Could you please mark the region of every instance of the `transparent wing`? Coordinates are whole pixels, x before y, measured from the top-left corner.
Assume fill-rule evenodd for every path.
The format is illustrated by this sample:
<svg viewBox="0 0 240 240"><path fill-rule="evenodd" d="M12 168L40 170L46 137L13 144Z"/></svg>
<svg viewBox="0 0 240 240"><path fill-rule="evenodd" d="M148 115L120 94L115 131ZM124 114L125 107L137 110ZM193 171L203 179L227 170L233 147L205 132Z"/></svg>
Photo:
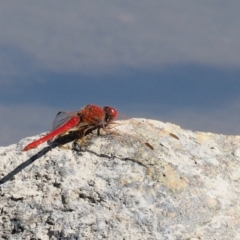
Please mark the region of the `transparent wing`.
<svg viewBox="0 0 240 240"><path fill-rule="evenodd" d="M54 130L60 127L70 120L73 116L76 116L78 112L77 111L69 112L61 111L59 112L58 112L53 122L53 126L52 130Z"/></svg>

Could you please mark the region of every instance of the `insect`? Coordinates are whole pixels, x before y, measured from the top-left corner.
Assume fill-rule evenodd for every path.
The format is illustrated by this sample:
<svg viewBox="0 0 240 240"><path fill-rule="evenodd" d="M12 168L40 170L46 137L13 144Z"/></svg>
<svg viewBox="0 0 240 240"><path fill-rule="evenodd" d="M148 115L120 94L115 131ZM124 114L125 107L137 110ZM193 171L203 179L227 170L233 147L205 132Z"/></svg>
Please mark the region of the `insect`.
<svg viewBox="0 0 240 240"><path fill-rule="evenodd" d="M31 149L36 147L44 142L45 142L63 134L72 129L80 129L84 127L87 129L94 127L99 129L104 128L117 117L117 110L113 108L106 105L103 109L98 106L94 105L88 105L78 111L72 112L59 112L55 118L53 124L53 130L49 132L46 136L32 142L23 148L22 151L27 151Z"/></svg>

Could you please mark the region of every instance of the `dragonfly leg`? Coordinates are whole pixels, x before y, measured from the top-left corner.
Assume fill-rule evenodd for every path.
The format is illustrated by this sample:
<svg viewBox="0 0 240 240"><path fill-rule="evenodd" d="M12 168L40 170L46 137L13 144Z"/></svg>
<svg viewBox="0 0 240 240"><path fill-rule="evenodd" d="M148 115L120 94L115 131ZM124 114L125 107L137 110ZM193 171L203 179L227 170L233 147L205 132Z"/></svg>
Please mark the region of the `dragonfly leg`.
<svg viewBox="0 0 240 240"><path fill-rule="evenodd" d="M72 150L76 151L77 152L81 152L82 150L82 148L86 142L87 142L85 137L89 134L90 134L93 129L93 127L88 126L86 127L82 127L80 128L76 131L77 135L77 139L74 140L72 146Z"/></svg>
<svg viewBox="0 0 240 240"><path fill-rule="evenodd" d="M80 153L82 149L81 146L81 142L79 145L79 140L75 140L72 145L72 150L76 151L76 152Z"/></svg>

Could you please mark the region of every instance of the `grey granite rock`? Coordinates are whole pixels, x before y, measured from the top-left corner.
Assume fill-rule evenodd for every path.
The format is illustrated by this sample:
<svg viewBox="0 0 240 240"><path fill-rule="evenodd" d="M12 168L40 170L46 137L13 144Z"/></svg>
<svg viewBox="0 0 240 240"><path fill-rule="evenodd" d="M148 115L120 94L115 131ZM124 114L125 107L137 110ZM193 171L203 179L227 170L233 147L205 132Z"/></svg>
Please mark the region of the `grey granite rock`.
<svg viewBox="0 0 240 240"><path fill-rule="evenodd" d="M77 152L71 149L72 143L63 146L69 149L54 147L49 147L45 144L27 152L20 152L27 143L40 136L30 137L22 140L17 144L0 148L0 208L0 239L141 239L169 239L173 240L184 239L192 240L203 239L240 239L240 136L228 136L184 130L173 124L143 119L131 119L114 125L111 130L101 131L101 135L91 134L80 141L81 151Z"/></svg>

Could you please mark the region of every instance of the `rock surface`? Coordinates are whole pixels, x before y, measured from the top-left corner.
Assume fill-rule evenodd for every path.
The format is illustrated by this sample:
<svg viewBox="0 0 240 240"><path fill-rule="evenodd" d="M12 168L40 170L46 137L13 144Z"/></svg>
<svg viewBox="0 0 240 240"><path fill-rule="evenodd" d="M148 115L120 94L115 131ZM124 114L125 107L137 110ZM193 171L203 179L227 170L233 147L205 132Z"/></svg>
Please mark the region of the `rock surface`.
<svg viewBox="0 0 240 240"><path fill-rule="evenodd" d="M149 239L169 239L173 240L184 239L194 240L201 239L240 239L240 136L228 136L184 130L175 125L152 120L140 119L131 119L127 121L120 121L110 130L100 135L90 134L81 142L81 151L75 151L71 149L71 143L66 144L70 149L56 147L48 148L46 143L28 152L20 152L25 145L40 136L30 137L22 140L17 144L0 148L0 176L1 180L0 193L0 239ZM168 133L174 133L179 139Z"/></svg>

